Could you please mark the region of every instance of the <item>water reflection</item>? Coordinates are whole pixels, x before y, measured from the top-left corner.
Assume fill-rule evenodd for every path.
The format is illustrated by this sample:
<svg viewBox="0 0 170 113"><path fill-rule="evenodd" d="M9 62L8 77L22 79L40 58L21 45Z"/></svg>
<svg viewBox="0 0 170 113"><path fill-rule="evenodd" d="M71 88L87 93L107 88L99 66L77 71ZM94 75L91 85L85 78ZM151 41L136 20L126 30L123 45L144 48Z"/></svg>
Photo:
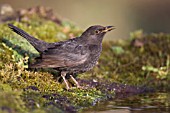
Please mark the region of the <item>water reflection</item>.
<svg viewBox="0 0 170 113"><path fill-rule="evenodd" d="M89 109L83 113L91 112L90 113L98 112L101 113L131 113L129 112L138 113L159 113L157 112L169 113L170 111L170 92L156 92L158 93L153 93L141 95L132 96L127 98L121 99L116 99L106 102L105 102L98 104L90 109Z"/></svg>

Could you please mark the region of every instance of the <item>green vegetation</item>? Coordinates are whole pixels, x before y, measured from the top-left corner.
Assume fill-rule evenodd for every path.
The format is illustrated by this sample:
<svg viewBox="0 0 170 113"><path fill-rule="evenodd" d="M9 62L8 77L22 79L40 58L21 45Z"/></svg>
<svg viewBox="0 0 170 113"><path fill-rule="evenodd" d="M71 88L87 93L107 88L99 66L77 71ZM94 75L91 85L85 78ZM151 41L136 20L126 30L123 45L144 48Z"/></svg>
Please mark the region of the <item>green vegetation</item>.
<svg viewBox="0 0 170 113"><path fill-rule="evenodd" d="M37 113L50 112L50 113L58 111L58 112L79 110L85 107L89 107L99 101L107 99L108 95L114 97L115 92L112 90L106 90L108 85L104 85L106 81L119 83L131 85L136 86L146 85L149 87L158 88L170 88L168 83L170 83L170 73L169 69L170 63L170 34L154 34L146 35L139 31L131 33L131 38L128 40L123 40L115 42L109 41L103 43L103 51L98 64L94 69L89 72L79 75L78 78L83 79L89 81L92 79L104 83L103 85L99 85L95 87L91 87L87 89L80 89L74 88L68 92L64 88L64 84L58 82L57 77L57 73L51 75L51 70L46 69L42 69L32 70L27 69L28 65L28 60L31 62L37 55L38 57L38 52L23 38L19 36L14 33L8 28L7 23L12 23L17 26L21 28L37 38L44 40L48 42L53 42L63 40L73 36L79 36L82 32L80 29L69 22L62 22L61 25L55 23L49 20L42 19L37 16L33 16L26 20L22 20L19 22L13 21L5 22L0 24L0 94L0 112L5 113L9 111L12 113L24 113L30 112Z"/></svg>

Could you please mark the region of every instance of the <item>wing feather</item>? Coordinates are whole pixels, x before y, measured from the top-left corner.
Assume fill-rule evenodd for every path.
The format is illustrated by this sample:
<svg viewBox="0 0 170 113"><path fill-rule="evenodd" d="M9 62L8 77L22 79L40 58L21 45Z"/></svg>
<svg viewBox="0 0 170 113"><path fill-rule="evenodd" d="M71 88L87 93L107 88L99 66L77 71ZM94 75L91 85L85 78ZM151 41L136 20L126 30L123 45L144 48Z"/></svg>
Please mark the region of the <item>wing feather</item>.
<svg viewBox="0 0 170 113"><path fill-rule="evenodd" d="M89 52L87 52L88 50L88 46L83 46L78 44L72 43L65 43L65 44L52 48L50 48L43 53L40 58L38 58L37 62L31 65L30 67L33 68L39 68L46 67L50 68L67 67L73 67L81 64L85 62L87 59L89 55Z"/></svg>

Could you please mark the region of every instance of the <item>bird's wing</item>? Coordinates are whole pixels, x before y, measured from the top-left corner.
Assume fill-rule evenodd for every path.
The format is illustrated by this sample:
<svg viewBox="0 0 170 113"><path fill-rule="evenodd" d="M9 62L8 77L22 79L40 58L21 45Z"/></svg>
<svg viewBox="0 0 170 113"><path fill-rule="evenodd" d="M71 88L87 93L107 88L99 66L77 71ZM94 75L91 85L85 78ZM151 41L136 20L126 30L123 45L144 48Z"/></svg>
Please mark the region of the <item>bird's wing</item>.
<svg viewBox="0 0 170 113"><path fill-rule="evenodd" d="M73 67L81 64L85 62L87 59L89 55L89 51L88 46L84 46L79 44L68 41L62 44L58 44L54 47L50 48L43 53L40 58L38 58L37 62L30 66L30 67L35 68L47 67L51 68L64 67Z"/></svg>

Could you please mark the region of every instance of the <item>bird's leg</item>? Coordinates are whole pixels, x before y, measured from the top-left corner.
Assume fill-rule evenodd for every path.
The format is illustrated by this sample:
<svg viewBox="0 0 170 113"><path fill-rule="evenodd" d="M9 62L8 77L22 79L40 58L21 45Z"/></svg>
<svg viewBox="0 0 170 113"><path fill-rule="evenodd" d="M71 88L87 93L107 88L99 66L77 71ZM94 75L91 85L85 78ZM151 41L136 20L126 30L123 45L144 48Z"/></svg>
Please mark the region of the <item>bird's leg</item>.
<svg viewBox="0 0 170 113"><path fill-rule="evenodd" d="M67 90L71 89L70 88L66 79L65 80L66 73L65 72L61 72L61 75L66 85Z"/></svg>
<svg viewBox="0 0 170 113"><path fill-rule="evenodd" d="M73 80L77 87L78 88L82 88L76 80L71 74L70 76L72 80Z"/></svg>

